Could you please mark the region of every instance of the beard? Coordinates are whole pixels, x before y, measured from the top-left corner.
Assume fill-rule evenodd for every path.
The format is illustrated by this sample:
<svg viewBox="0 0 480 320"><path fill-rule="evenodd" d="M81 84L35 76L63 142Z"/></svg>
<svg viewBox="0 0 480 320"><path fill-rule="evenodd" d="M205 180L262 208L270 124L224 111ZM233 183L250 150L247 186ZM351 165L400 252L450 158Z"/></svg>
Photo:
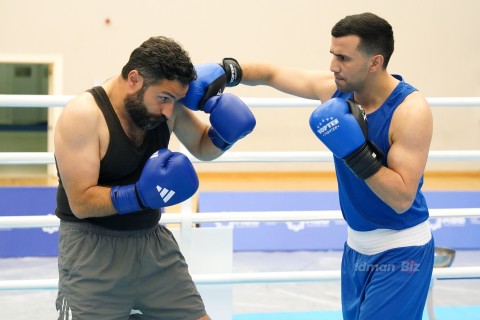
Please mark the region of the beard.
<svg viewBox="0 0 480 320"><path fill-rule="evenodd" d="M136 96L124 99L124 103L127 111L134 122L136 126L146 131L152 130L156 128L167 121L167 119L164 115L158 116L154 116L148 113L147 108L144 103L143 98L144 93L146 88L142 86L142 89L138 92Z"/></svg>

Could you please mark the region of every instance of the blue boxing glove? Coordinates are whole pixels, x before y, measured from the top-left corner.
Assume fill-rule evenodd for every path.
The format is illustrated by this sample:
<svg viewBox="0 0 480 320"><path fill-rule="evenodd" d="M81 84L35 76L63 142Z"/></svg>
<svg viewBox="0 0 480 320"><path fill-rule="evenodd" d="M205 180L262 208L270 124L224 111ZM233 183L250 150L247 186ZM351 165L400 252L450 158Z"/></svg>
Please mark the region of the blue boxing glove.
<svg viewBox="0 0 480 320"><path fill-rule="evenodd" d="M333 98L316 108L311 115L309 123L311 128L314 133L336 157L342 159L357 177L364 180L368 178L380 170L382 164L380 159L382 155L380 150L372 143L368 139L368 130L365 113L359 104L351 100L346 100L339 98Z"/></svg>
<svg viewBox="0 0 480 320"><path fill-rule="evenodd" d="M178 152L172 152L167 149L161 149L153 154L147 161L137 183L129 185L112 187L110 194L113 205L119 214L125 214L140 211L144 208L160 208L177 204L191 197L197 191L199 184L198 177L192 164L186 156Z"/></svg>
<svg viewBox="0 0 480 320"><path fill-rule="evenodd" d="M243 73L240 65L236 59L232 58L224 58L221 64L212 64L214 63L196 65L197 79L190 82L186 96L178 101L188 108L194 110L202 110L206 101L212 97L220 94L224 91L225 87L233 87L239 84L242 78Z"/></svg>
<svg viewBox="0 0 480 320"><path fill-rule="evenodd" d="M204 106L204 111L210 114L210 118L211 127L208 133L210 138L215 146L224 151L228 150L235 142L253 131L256 124L255 117L246 104L239 98L232 94L226 93L218 96L215 96L207 100Z"/></svg>
<svg viewBox="0 0 480 320"><path fill-rule="evenodd" d="M197 79L190 82L188 90L185 97L178 101L191 110L203 110L205 102L212 97L220 94L224 91L226 84L226 76L223 67L218 64L206 64L196 65L195 67L197 74Z"/></svg>

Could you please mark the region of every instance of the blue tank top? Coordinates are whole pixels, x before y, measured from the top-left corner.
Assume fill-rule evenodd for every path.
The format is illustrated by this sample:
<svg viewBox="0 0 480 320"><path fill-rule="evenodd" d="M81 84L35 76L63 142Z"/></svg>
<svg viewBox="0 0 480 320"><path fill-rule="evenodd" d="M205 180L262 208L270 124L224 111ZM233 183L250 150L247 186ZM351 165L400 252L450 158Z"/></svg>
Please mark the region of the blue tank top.
<svg viewBox="0 0 480 320"><path fill-rule="evenodd" d="M404 214L398 214L375 194L371 190L364 181L356 177L341 159L334 157L334 161L338 183L339 193L339 200L342 213L350 228L359 231L370 231L376 229L387 229L402 230L416 225L428 219L429 214L427 205L421 190L423 183L423 174L420 180L415 198L411 207ZM417 89L406 83L400 75L393 75L401 81L384 103L374 112L367 115L368 129L368 138L382 150L385 156L382 160L384 166L388 167L387 156L390 146L388 135L392 117L398 105L402 103L406 97ZM353 93L343 93L337 90L332 97L338 97L346 99L353 99Z"/></svg>

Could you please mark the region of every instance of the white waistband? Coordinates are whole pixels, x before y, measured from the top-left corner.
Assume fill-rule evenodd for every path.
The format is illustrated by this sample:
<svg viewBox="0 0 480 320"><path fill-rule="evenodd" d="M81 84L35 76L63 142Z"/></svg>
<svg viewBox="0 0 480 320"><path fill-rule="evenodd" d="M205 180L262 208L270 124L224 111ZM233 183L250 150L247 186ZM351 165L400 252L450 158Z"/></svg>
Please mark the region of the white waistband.
<svg viewBox="0 0 480 320"><path fill-rule="evenodd" d="M347 245L351 248L362 254L371 255L379 253L390 249L411 246L418 246L426 244L432 238L430 227L428 221L425 221L415 226L401 230L379 229L363 232L354 230L348 227L348 232Z"/></svg>

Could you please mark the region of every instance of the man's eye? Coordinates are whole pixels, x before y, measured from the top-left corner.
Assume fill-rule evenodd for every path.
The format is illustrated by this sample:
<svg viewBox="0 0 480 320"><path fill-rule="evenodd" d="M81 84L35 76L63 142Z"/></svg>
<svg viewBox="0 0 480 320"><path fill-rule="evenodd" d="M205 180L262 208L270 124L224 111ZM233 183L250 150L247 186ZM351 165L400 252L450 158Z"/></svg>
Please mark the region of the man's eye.
<svg viewBox="0 0 480 320"><path fill-rule="evenodd" d="M159 102L165 103L163 102L169 102L171 100L170 97L164 96L159 96L158 98Z"/></svg>

